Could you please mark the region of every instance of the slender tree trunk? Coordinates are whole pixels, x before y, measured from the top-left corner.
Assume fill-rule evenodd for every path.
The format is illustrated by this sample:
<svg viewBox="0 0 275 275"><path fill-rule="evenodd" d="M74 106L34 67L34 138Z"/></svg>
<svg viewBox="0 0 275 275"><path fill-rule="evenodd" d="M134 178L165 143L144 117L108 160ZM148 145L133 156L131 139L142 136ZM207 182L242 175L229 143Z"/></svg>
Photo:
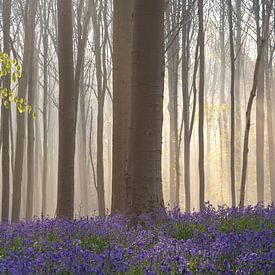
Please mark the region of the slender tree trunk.
<svg viewBox="0 0 275 275"><path fill-rule="evenodd" d="M232 8L232 1L228 0L229 22L229 31L230 49L230 53L231 75L231 88L230 92L231 98L231 147L230 161L231 181L231 193L232 207L236 207L235 188L235 89L234 91L235 85L235 60L233 30Z"/></svg>
<svg viewBox="0 0 275 275"><path fill-rule="evenodd" d="M83 73L81 74L80 97L79 99L80 103L80 114L79 112L80 118L80 133L81 139L80 137L81 143L80 147L81 157L81 162L82 162L81 166L80 171L82 175L82 191L81 191L83 202L84 200L84 215L88 215L89 213L89 182L87 172L88 174L87 159L87 141L86 137L87 121L85 113L85 109L86 105L85 100L85 91L83 83L84 85Z"/></svg>
<svg viewBox="0 0 275 275"><path fill-rule="evenodd" d="M131 169L132 205L132 212L138 213L150 210L159 207L163 207L162 185L161 178L161 144L163 116L163 91L164 69L164 0L135 0L134 9L133 43L132 58L132 86L131 84L132 96L131 121L132 129L130 133Z"/></svg>
<svg viewBox="0 0 275 275"><path fill-rule="evenodd" d="M35 190L35 194L36 194L34 198L36 202L36 207L34 213L34 215L41 215L42 205L42 195L41 193L43 181L43 147L40 129L41 121L38 117L35 121L35 146L34 151L35 149L34 156L34 176ZM37 91L35 97L35 106L39 106L41 90L36 86ZM38 58L37 53L38 55L38 51L36 49L36 57L34 58ZM38 67L36 72L39 76L39 69ZM36 85L38 85L38 81L36 81ZM37 63L39 61L36 61L36 65Z"/></svg>
<svg viewBox="0 0 275 275"><path fill-rule="evenodd" d="M229 143L228 124L227 111L223 110L219 119L220 137L220 151L221 161L220 159L221 167L221 188L224 189L224 184L228 184L229 168L227 156L229 156ZM220 29L220 63L220 105L222 106L226 104L225 93L225 82L226 62L225 39L225 14L226 2L223 0L221 0L220 15L221 24Z"/></svg>
<svg viewBox="0 0 275 275"><path fill-rule="evenodd" d="M34 188L34 121L31 115L28 116L27 125L28 125L27 140L27 190L26 213L26 219L31 220L33 216L33 210ZM35 92L37 77L36 73L38 69L36 65L35 54L36 49L35 48L35 37L33 37L31 54L30 61L28 85L28 103L32 106L34 106L35 98Z"/></svg>
<svg viewBox="0 0 275 275"><path fill-rule="evenodd" d="M7 222L9 219L10 191L10 172L9 174L10 166L10 147L9 142L10 120L10 109L6 109L2 103L2 134L3 134L2 141L2 221ZM3 32L4 52L10 55L10 34L11 12L11 0L3 1ZM10 87L10 74L4 77L4 87L9 91Z"/></svg>
<svg viewBox="0 0 275 275"><path fill-rule="evenodd" d="M237 19L236 24L236 41L235 43L236 47L236 51L235 82L235 86L236 108L235 117L236 125L235 156L236 178L237 190L239 190L239 186L241 171L241 151L242 143L241 145L242 130L241 107L241 65L243 58L243 54L241 42L242 28L241 21L242 23L242 17L241 0L236 0L236 15ZM236 195L239 193L237 191Z"/></svg>
<svg viewBox="0 0 275 275"><path fill-rule="evenodd" d="M42 214L47 214L47 191L48 169L48 123L47 119L48 107L48 52L49 48L48 37L48 23L47 10L48 6L46 4L47 0L44 0L43 5L43 86L44 90L43 93L43 168L42 191Z"/></svg>
<svg viewBox="0 0 275 275"><path fill-rule="evenodd" d="M12 113L10 112L9 120L10 124L9 126L10 130L10 139L11 155L11 161L10 165L11 164L12 180L13 182L14 174L15 174L14 171L15 165L14 156L15 152L14 147L14 141L13 128Z"/></svg>
<svg viewBox="0 0 275 275"><path fill-rule="evenodd" d="M190 184L190 142L191 138L190 119L190 106L189 83L189 70L190 54L189 39L190 25L186 23L183 25L182 32L182 45L183 49L182 56L182 85L183 107L184 134L184 177L185 199L185 211L189 212L191 207ZM184 0L182 6L183 10L183 14L186 20L190 20L189 11L187 11L187 4L185 0Z"/></svg>
<svg viewBox="0 0 275 275"><path fill-rule="evenodd" d="M248 152L248 147L250 127L251 117L251 113L253 101L256 94L257 84L258 86L259 71L261 67L262 58L264 47L266 46L266 42L268 35L270 15L272 10L273 0L272 0L268 2L267 6L267 10L265 18L263 25L263 28L262 37L259 44L257 57L254 72L253 85L250 94L246 111L246 124L244 138L243 157L242 172L241 183L240 198L240 202L239 204L241 207L244 206L245 187L246 181L247 172Z"/></svg>
<svg viewBox="0 0 275 275"><path fill-rule="evenodd" d="M13 191L12 214L12 220L15 221L19 220L20 215L21 201L22 172L23 164L24 147L25 135L25 116L17 112L17 128L16 137L15 160L15 172L13 182ZM32 41L34 33L35 27L35 19L38 1L34 0L29 0L28 3L29 9L26 24L25 30L24 49L22 69L22 77L19 82L18 93L19 98L26 98L27 85L28 79L27 72L29 68Z"/></svg>
<svg viewBox="0 0 275 275"><path fill-rule="evenodd" d="M103 117L104 112L105 90L103 86L103 76L102 67L100 39L101 35L99 22L101 18L98 17L96 10L96 6L94 0L91 0L92 4L92 20L94 32L95 54L96 70L97 88L98 92L97 96L98 102L97 127L97 168L96 166L97 174L97 189L98 207L98 211L99 215L105 215L105 200L104 179L103 153L103 125L104 115Z"/></svg>
<svg viewBox="0 0 275 275"><path fill-rule="evenodd" d="M83 20L83 24L81 24L82 18L83 0L81 0L78 7L77 16L78 43L77 50L77 58L75 72L75 94L76 100L75 98L76 116L75 133L76 135L77 120L78 106L78 102L80 90L81 81L83 76L83 70L82 68L84 64L84 60L87 42L88 37L89 33L89 27L92 10L92 1L88 1L87 11L86 12ZM88 200L86 168L86 145L82 142L81 142L80 148L81 156L81 161L82 163L80 168L81 172L80 186L81 196L81 200L83 201L84 215L88 214ZM81 141L85 138L86 135L83 135ZM80 108L83 108L82 104Z"/></svg>
<svg viewBox="0 0 275 275"><path fill-rule="evenodd" d="M265 77L266 85L266 89L267 121L268 144L269 172L270 180L271 198L271 202L275 202L275 168L274 163L275 159L274 142L273 133L274 129L272 111L272 103L273 103L271 94L272 88L271 82L273 77L272 74L272 58L271 56L270 61L271 62L266 62L266 79Z"/></svg>
<svg viewBox="0 0 275 275"><path fill-rule="evenodd" d="M75 135L74 131L75 127L75 93L74 88L73 53L73 47L72 36L73 32L72 27L72 0L58 0L57 4L58 18L58 45L59 53L58 51L59 63L59 147L58 170L58 187L57 210L57 217L73 218L74 212L74 167L75 145Z"/></svg>
<svg viewBox="0 0 275 275"><path fill-rule="evenodd" d="M264 134L265 126L264 99L264 54L261 60L258 77L258 82L256 98L256 159L257 191L257 202L264 202ZM260 9L260 0L254 0L255 17L257 28L257 40L258 52L260 45L261 41L260 26L260 15L259 17Z"/></svg>
<svg viewBox="0 0 275 275"><path fill-rule="evenodd" d="M168 64L168 76L169 98L168 108L169 112L170 124L169 151L169 164L170 176L169 180L170 190L170 203L172 207L179 206L179 176L178 178L179 170L179 152L178 129L178 77L179 55L179 38L175 37L175 30L178 23L176 12L178 12L177 1L172 1L168 7L167 11L168 39L167 43L169 47L167 52Z"/></svg>
<svg viewBox="0 0 275 275"><path fill-rule="evenodd" d="M112 172L112 214L117 210L122 212L127 210L126 193L126 184L128 173L127 171L128 163L129 119L130 97L131 67L132 28L132 22L133 0L114 0L113 33L113 65L114 63L113 72L113 159L112 163L113 167Z"/></svg>
<svg viewBox="0 0 275 275"><path fill-rule="evenodd" d="M199 191L199 202L200 210L204 209L205 195L205 183L204 160L204 64L205 60L204 53L204 25L203 0L199 0L198 3L199 30L199 48L200 54L199 77L199 136Z"/></svg>

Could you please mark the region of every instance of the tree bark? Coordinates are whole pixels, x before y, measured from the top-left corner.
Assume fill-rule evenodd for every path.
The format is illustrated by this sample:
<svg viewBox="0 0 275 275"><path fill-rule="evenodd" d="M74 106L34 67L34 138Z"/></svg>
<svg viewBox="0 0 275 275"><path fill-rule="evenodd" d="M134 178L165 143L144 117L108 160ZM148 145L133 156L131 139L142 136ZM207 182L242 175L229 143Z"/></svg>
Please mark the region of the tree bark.
<svg viewBox="0 0 275 275"><path fill-rule="evenodd" d="M174 37L175 35L175 31L179 21L177 1L173 1L168 5L167 11L168 39L167 44L170 45L167 50L168 68L167 67L168 75L169 101L168 106L170 122L169 152L169 170L170 178L169 176L170 194L170 203L172 207L179 206L179 149L178 124L178 80L179 56L179 36Z"/></svg>
<svg viewBox="0 0 275 275"><path fill-rule="evenodd" d="M230 57L231 79L231 87L230 91L231 99L231 143L230 150L231 148L230 159L231 182L231 195L232 207L236 207L235 188L235 89L234 91L235 85L235 58L233 30L232 7L232 1L228 0L228 4L229 18L228 16L229 24L229 29L230 51Z"/></svg>
<svg viewBox="0 0 275 275"><path fill-rule="evenodd" d="M264 133L265 127L264 119L265 121L264 104L264 76L265 72L264 63L264 54L261 59L258 77L258 81L256 99L256 158L257 192L257 202L264 202ZM257 29L257 51L259 51L261 41L260 26L260 0L254 0L254 5L255 17Z"/></svg>
<svg viewBox="0 0 275 275"><path fill-rule="evenodd" d="M127 210L126 193L126 185L128 173L127 171L128 163L129 130L130 102L131 69L131 58L132 36L132 22L133 0L114 0L113 31L113 95L113 159L112 163L113 167L112 171L112 214L116 211L123 212Z"/></svg>
<svg viewBox="0 0 275 275"><path fill-rule="evenodd" d="M229 156L229 143L228 122L227 111L223 109L219 118L220 138L220 160L221 168L220 166L221 173L220 182L222 191L224 189L224 185L228 183L229 171L229 167L228 163L229 161L227 157ZM220 105L224 107L226 103L225 94L225 85L226 61L225 38L225 16L226 2L223 0L221 0L220 15L221 24L219 33L220 37L220 55L221 53L220 60Z"/></svg>
<svg viewBox="0 0 275 275"><path fill-rule="evenodd" d="M21 202L21 197L22 175L23 161L25 137L25 117L17 111L17 128L16 137L15 160L15 171L13 182L13 191L12 214L12 221L18 221L20 216ZM29 0L28 5L29 9L27 13L28 14L25 29L24 48L22 70L22 77L19 81L18 94L19 98L26 98L27 85L28 79L27 72L29 68L32 42L33 37L35 28L35 19L38 1L34 0Z"/></svg>
<svg viewBox="0 0 275 275"><path fill-rule="evenodd" d="M2 135L3 133L2 141L2 221L6 223L9 219L10 192L10 149L9 139L10 123L10 109L6 109L2 102ZM10 36L11 14L11 0L3 1L3 32L4 52L10 55ZM10 75L4 76L4 86L9 92L10 86Z"/></svg>
<svg viewBox="0 0 275 275"><path fill-rule="evenodd" d="M83 20L83 24L81 24L83 9L83 0L81 0L78 7L77 16L77 32L78 36L77 57L75 72L75 81L74 85L75 91L76 122L75 129L75 136L76 134L77 121L78 109L78 105L80 90L80 86L83 75L83 70L84 60L86 48L89 32L89 28L91 16L92 2L88 0L88 6L86 7L87 11L86 12ZM80 150L81 154L80 175L81 173L80 181L81 201L83 201L83 214L86 215L88 214L88 191L87 184L88 186L87 171L86 146L86 134L82 133L81 137ZM80 105L80 108L85 108L85 105ZM84 116L82 119L83 123L85 118ZM82 123L81 125L82 129L83 127Z"/></svg>
<svg viewBox="0 0 275 275"><path fill-rule="evenodd" d="M26 213L26 219L31 220L33 216L33 209L34 187L34 139L35 141L34 134L34 122L33 118L29 114L27 122L28 127L27 138L27 190ZM35 98L35 92L37 77L36 73L38 69L36 65L35 54L36 49L35 48L35 37L33 37L32 46L31 45L32 50L31 52L29 72L28 78L28 103L32 106L34 106Z"/></svg>
<svg viewBox="0 0 275 275"><path fill-rule="evenodd" d="M43 167L42 190L42 214L46 215L47 207L47 191L48 169L48 122L47 118L48 110L48 53L49 49L48 36L48 21L49 19L47 15L47 9L50 8L46 5L47 1L44 0L43 5L43 90L44 88L43 95Z"/></svg>
<svg viewBox="0 0 275 275"><path fill-rule="evenodd" d="M273 133L274 129L274 125L272 113L272 103L273 103L272 99L271 92L274 92L272 84L271 84L273 79L272 68L272 60L273 56L270 56L269 62L266 62L266 71L265 69L266 75L265 79L266 85L266 99L267 119L267 123L268 145L268 149L269 171L270 180L271 198L271 202L275 202L275 170L274 163L275 159L274 142ZM267 55L268 57L268 53L267 51Z"/></svg>
<svg viewBox="0 0 275 275"><path fill-rule="evenodd" d="M243 58L243 52L241 40L242 30L242 17L241 0L236 0L236 15L237 19L236 24L236 40L235 44L236 54L235 79L235 87L236 107L235 118L236 128L235 153L236 181L236 185L237 183L236 189L239 190L240 177L241 173L241 150L242 145L241 143L242 131L242 127L241 104L241 65ZM236 191L236 195L240 194Z"/></svg>
<svg viewBox="0 0 275 275"><path fill-rule="evenodd" d="M92 20L94 32L95 54L96 71L97 87L98 92L97 96L98 102L97 127L97 168L96 166L97 174L97 189L98 207L98 211L99 215L105 215L105 199L104 176L103 153L103 131L104 109L104 103L105 99L106 87L104 84L105 78L103 81L102 63L101 54L104 55L101 51L100 38L101 37L100 24L99 26L100 19L97 14L96 7L94 0L91 0L92 6ZM103 3L106 4L106 2Z"/></svg>
<svg viewBox="0 0 275 275"><path fill-rule="evenodd" d="M199 77L199 135L198 133L199 139L199 202L200 210L204 209L205 197L205 183L204 160L204 64L205 60L204 53L204 22L203 15L204 17L203 6L203 0L199 0L198 3L199 30L199 48L200 54Z"/></svg>
<svg viewBox="0 0 275 275"><path fill-rule="evenodd" d="M183 107L184 134L184 177L185 199L185 211L189 212L191 209L190 180L190 143L192 130L190 126L190 106L189 83L189 74L190 52L190 43L189 39L190 33L190 23L183 24L182 33L182 45L183 49L182 56L182 85ZM190 20L190 15L188 10L187 12L187 5L186 1L183 1L183 14L187 21ZM188 5L188 9L190 10L190 5Z"/></svg>
<svg viewBox="0 0 275 275"><path fill-rule="evenodd" d="M131 122L132 130L130 134L131 168L132 205L131 209L136 214L156 208L163 207L162 184L161 179L161 147L163 115L163 91L164 69L164 0L135 0L134 7L133 45L132 56L132 82L131 86L132 94Z"/></svg>
<svg viewBox="0 0 275 275"><path fill-rule="evenodd" d="M73 46L72 37L73 33L72 26L72 0L58 0L57 4L58 18L58 46L59 68L59 146L58 169L58 186L57 209L57 218L68 218L72 219L74 215L74 167L75 145L75 135L74 131L75 127L75 102L74 79L73 56Z"/></svg>

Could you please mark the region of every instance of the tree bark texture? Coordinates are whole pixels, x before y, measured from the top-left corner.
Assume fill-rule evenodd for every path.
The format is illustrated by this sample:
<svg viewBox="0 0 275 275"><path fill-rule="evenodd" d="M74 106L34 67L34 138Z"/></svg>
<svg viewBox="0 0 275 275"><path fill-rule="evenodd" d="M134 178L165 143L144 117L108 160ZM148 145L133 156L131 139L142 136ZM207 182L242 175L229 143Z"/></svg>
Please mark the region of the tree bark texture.
<svg viewBox="0 0 275 275"><path fill-rule="evenodd" d="M130 173L132 193L132 210L135 214L163 206L162 186L161 177L161 153L163 114L163 91L164 69L164 0L136 0L134 4L133 46L132 55L132 82L131 86L132 94L131 123L132 128L130 134L131 168Z"/></svg>

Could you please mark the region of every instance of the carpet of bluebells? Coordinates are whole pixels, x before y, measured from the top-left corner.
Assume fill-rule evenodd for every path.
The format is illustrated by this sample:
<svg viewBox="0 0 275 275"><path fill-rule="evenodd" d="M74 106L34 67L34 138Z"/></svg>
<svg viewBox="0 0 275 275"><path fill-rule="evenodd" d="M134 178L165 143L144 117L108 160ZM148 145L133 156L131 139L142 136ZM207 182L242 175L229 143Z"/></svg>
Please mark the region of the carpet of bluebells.
<svg viewBox="0 0 275 275"><path fill-rule="evenodd" d="M256 274L274 274L275 266L275 205L240 208L220 207L216 210L209 204L204 211L191 213L182 213L177 209L170 211L159 211L149 214L144 214L133 220L121 215L80 219L72 221L42 218L11 224L0 224L0 273L11 274L123 274Z"/></svg>

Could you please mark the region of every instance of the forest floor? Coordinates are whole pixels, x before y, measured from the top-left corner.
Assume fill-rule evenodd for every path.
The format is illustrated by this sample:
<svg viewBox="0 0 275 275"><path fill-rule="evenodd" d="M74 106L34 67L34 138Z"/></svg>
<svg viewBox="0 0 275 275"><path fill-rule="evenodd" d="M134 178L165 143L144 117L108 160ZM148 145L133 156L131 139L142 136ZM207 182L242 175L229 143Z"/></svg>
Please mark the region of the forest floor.
<svg viewBox="0 0 275 275"><path fill-rule="evenodd" d="M52 219L35 219L31 221L23 221L13 224L0 224L0 273L11 274L50 274L54 273L71 274L195 274L271 274L275 269L275 205L240 208L232 208L220 207L216 210L209 204L204 211L191 213L182 213L177 209L172 211L146 214L139 217L139 223L132 223L128 218L121 215L83 219L73 221Z"/></svg>

